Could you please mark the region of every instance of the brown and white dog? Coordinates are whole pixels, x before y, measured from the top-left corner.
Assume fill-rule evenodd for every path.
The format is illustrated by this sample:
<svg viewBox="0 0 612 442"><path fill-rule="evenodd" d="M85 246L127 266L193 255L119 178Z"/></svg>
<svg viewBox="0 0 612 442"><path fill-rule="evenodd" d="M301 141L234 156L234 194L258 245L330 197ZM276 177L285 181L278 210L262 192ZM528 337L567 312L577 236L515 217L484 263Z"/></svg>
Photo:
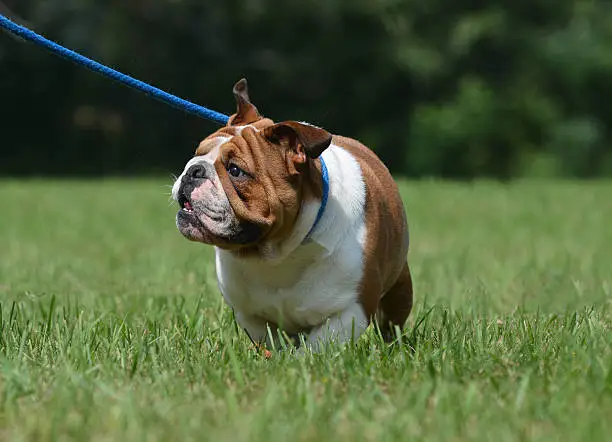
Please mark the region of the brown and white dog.
<svg viewBox="0 0 612 442"><path fill-rule="evenodd" d="M385 337L392 338L394 325L402 327L412 308L413 289L407 258L409 242L406 216L398 189L388 170L372 151L353 139L333 135L313 125L294 121L275 122L261 116L249 98L244 78L233 87L238 110L224 127L205 138L174 184L172 194L181 207L176 218L177 228L187 239L215 246L218 285L225 300L234 311L236 320L256 344L270 343L268 327L275 336L278 329L290 336L301 335L302 341L313 351L330 338L342 344L359 337L375 319Z"/></svg>

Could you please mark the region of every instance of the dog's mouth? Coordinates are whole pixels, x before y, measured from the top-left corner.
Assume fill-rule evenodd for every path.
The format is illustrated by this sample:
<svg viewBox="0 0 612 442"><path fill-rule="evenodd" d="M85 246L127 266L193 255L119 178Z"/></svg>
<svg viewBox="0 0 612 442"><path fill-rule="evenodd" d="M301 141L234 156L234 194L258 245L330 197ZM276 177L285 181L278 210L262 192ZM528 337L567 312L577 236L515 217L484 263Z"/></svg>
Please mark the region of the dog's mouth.
<svg viewBox="0 0 612 442"><path fill-rule="evenodd" d="M178 196L177 201L180 207L176 220L179 231L189 240L209 244L211 243L212 239L210 232L206 229L199 216L200 211L198 208L198 214L194 208L192 202L185 192L181 191Z"/></svg>
<svg viewBox="0 0 612 442"><path fill-rule="evenodd" d="M260 228L253 224L237 225L231 222L229 215L216 207L211 207L198 200L191 199L186 191L182 189L177 196L177 202L180 207L177 216L177 226L180 232L189 240L218 246L227 249L236 249L255 242L260 236Z"/></svg>
<svg viewBox="0 0 612 442"><path fill-rule="evenodd" d="M178 198L178 203L181 208L181 210L190 214L193 214L194 210L192 205L188 198L183 194L185 193L181 192Z"/></svg>
<svg viewBox="0 0 612 442"><path fill-rule="evenodd" d="M214 225L224 220L223 214L215 212L200 201L194 201L190 196L191 190L188 188L181 189L177 197L177 202L180 207L177 220L179 229L182 233L190 239L208 243L216 237Z"/></svg>
<svg viewBox="0 0 612 442"><path fill-rule="evenodd" d="M212 221L217 222L223 222L225 218L223 214L217 211L211 209L206 206L201 204L197 205L197 213L193 206L193 205L189 198L183 193L181 193L178 198L178 203L183 213L190 215L194 218L199 220L198 216L202 216Z"/></svg>

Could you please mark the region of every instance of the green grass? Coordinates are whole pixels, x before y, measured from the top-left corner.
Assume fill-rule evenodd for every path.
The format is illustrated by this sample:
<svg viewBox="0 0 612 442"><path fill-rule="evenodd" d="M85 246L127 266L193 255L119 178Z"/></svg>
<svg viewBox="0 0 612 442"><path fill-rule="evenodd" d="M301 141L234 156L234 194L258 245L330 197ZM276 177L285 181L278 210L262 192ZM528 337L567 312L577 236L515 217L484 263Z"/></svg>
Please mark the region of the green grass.
<svg viewBox="0 0 612 442"><path fill-rule="evenodd" d="M184 240L174 227L174 207L169 205L164 181L89 181L85 182L0 181L0 439L10 441L34 440L95 441L367 441L416 440L437 441L608 440L612 431L612 183L524 182L508 184L401 183L412 231L410 258L416 289L415 308L405 331L405 344L386 347L372 332L346 351L331 349L324 355L297 359L278 355L267 362L250 351L248 339L238 331L216 288L211 249Z"/></svg>

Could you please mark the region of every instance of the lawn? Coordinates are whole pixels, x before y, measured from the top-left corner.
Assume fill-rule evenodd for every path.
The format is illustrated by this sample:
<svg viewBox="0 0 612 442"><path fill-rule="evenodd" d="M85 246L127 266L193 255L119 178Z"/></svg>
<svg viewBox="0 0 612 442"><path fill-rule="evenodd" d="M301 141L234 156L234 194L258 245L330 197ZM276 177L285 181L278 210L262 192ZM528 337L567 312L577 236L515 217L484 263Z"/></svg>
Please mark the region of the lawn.
<svg viewBox="0 0 612 442"><path fill-rule="evenodd" d="M612 182L522 181L507 185L485 181L473 183L402 182L411 229L410 260L415 283L415 305L401 345L386 346L371 332L354 347L299 359L278 355L267 361L250 351L248 338L238 331L216 288L212 249L184 240L174 227L174 206L168 203L169 180L112 180L104 181L0 181L0 439L10 441L318 441L492 441L605 441L612 432Z"/></svg>

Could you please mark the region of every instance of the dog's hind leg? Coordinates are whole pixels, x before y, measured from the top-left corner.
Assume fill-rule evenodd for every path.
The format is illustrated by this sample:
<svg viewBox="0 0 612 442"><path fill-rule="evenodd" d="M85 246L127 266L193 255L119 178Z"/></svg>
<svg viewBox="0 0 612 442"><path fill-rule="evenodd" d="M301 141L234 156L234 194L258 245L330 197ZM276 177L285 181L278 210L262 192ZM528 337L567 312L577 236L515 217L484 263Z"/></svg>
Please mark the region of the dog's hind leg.
<svg viewBox="0 0 612 442"><path fill-rule="evenodd" d="M380 302L376 318L377 323L383 337L387 342L391 341L396 337L394 330L395 326L403 327L412 309L413 303L413 286L410 272L407 262L396 282L384 295Z"/></svg>

